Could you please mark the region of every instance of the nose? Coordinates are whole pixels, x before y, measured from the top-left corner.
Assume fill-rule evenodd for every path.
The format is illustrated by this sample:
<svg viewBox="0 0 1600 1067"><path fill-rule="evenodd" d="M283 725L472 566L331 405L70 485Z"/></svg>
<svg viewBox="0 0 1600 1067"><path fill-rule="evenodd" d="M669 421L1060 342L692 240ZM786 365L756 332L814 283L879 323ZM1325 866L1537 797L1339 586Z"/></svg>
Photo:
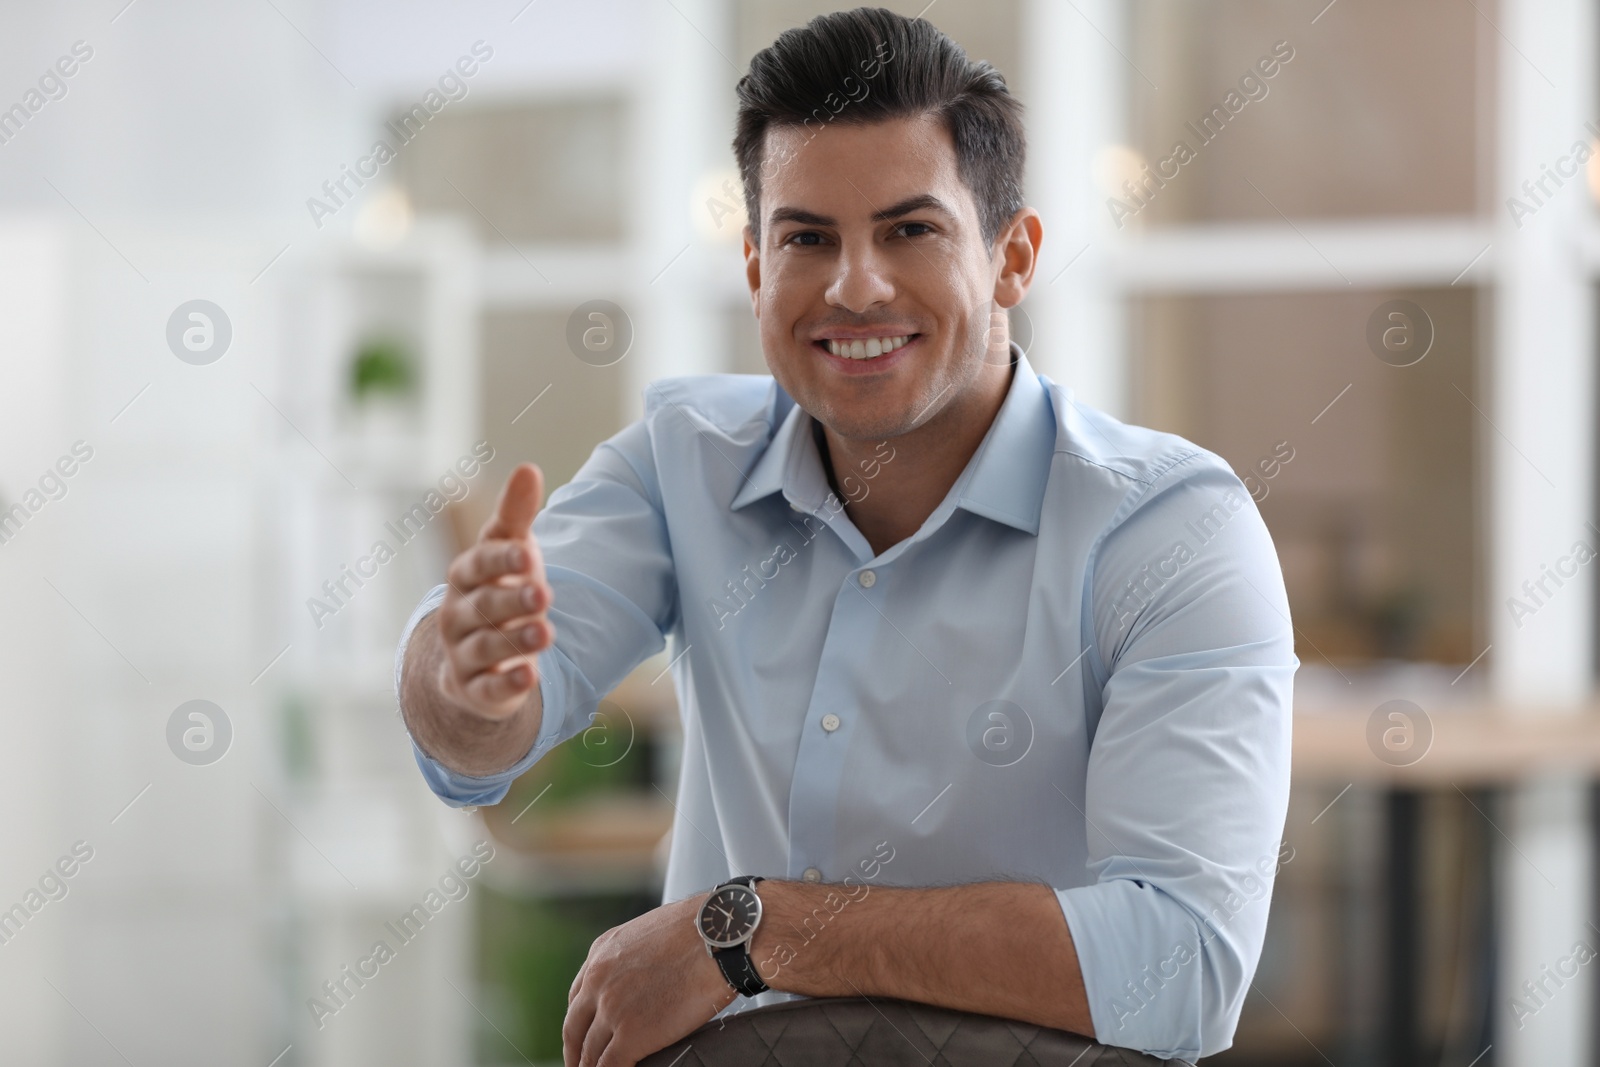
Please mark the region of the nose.
<svg viewBox="0 0 1600 1067"><path fill-rule="evenodd" d="M825 298L830 305L860 314L874 307L892 302L895 292L888 270L875 241L868 240L845 245L837 258L835 271L825 293Z"/></svg>

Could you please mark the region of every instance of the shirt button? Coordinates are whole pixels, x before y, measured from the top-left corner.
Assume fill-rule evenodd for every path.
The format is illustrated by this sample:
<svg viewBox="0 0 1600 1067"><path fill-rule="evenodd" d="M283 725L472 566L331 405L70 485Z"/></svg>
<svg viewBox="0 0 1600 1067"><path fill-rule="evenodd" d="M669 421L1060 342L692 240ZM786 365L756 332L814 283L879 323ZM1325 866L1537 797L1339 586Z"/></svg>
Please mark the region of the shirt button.
<svg viewBox="0 0 1600 1067"><path fill-rule="evenodd" d="M840 717L832 713L828 713L822 718L821 723L823 729L827 732L833 732L837 730L841 723Z"/></svg>
<svg viewBox="0 0 1600 1067"><path fill-rule="evenodd" d="M876 573L871 569L862 571L858 577L859 584L864 588L872 588L876 582Z"/></svg>
<svg viewBox="0 0 1600 1067"><path fill-rule="evenodd" d="M821 881L821 874L820 870L814 867L807 867L802 874L803 881L814 883Z"/></svg>

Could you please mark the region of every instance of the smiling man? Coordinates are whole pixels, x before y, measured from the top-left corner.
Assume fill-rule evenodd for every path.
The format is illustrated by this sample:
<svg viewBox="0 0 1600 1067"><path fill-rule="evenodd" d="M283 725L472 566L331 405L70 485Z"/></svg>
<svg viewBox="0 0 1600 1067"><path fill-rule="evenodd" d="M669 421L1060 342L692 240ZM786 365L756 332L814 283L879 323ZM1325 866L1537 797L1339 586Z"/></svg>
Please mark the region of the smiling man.
<svg viewBox="0 0 1600 1067"><path fill-rule="evenodd" d="M924 21L862 8L816 19L757 54L740 85L735 149L747 192L746 275L770 376L703 375L653 382L642 419L604 442L541 512L542 476L532 464L514 471L487 526L413 615L396 662L401 704L425 779L449 804L495 804L534 762L590 725L599 700L647 656L669 651L685 738L663 906L600 936L572 986L564 1039L567 1065L629 1065L721 1014L796 996L894 997L1055 1027L1162 1058L1194 1059L1228 1047L1260 953L1287 802L1293 634L1274 547L1248 492L1222 459L1182 438L1116 421L1034 370L1005 325L1033 281L1043 226L1022 200L1022 110L999 75Z"/></svg>

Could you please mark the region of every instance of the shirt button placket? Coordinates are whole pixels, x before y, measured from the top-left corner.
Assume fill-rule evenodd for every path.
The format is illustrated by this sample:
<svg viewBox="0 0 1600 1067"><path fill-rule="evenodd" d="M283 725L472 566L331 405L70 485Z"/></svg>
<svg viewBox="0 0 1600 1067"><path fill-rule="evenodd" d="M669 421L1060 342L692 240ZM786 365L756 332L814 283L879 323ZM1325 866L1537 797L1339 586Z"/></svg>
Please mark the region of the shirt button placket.
<svg viewBox="0 0 1600 1067"><path fill-rule="evenodd" d="M811 832L831 824L837 814L838 782L848 745L828 740L844 726L842 715L834 712L819 713L822 707L847 705L849 691L834 684L830 663L847 675L854 666L856 644L877 627L877 612L867 604L860 603L857 597L878 585L878 573L867 567L846 578L857 585L855 594L841 587L821 658L818 680L808 712L821 731L803 733L797 758L797 774L791 794L791 862L820 859L825 863L832 844L832 833ZM821 881L821 868L812 865L803 868L800 877L807 881Z"/></svg>

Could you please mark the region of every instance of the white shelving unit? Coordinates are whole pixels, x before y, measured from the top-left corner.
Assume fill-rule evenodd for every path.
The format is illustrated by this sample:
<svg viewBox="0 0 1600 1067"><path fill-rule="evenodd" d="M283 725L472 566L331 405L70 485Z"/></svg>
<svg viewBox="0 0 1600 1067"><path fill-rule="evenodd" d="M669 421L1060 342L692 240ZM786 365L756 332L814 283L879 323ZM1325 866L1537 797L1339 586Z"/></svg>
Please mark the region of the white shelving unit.
<svg viewBox="0 0 1600 1067"><path fill-rule="evenodd" d="M440 484L478 439L478 246L466 229L448 221L422 220L388 248L341 242L291 266L282 285L286 334L281 354L286 419L315 449L277 450L265 493L281 553L278 610L293 637L276 681L280 728L303 739L281 763L283 811L272 839L276 861L280 975L291 996L291 1034L302 1064L470 1063L471 1008L451 986L470 991L470 904L449 902L405 945L390 929L481 836L473 819L440 806L420 779L398 720L391 679L395 643L404 620L451 555L451 516L424 503ZM392 338L416 357L416 388L410 401L363 409L350 398L350 364L360 343L375 338ZM381 939L397 956L361 987L319 1029L304 996L369 954ZM430 518L404 526L401 519L418 503ZM372 550L380 541L394 553L381 559ZM483 483L463 478L475 493Z"/></svg>

